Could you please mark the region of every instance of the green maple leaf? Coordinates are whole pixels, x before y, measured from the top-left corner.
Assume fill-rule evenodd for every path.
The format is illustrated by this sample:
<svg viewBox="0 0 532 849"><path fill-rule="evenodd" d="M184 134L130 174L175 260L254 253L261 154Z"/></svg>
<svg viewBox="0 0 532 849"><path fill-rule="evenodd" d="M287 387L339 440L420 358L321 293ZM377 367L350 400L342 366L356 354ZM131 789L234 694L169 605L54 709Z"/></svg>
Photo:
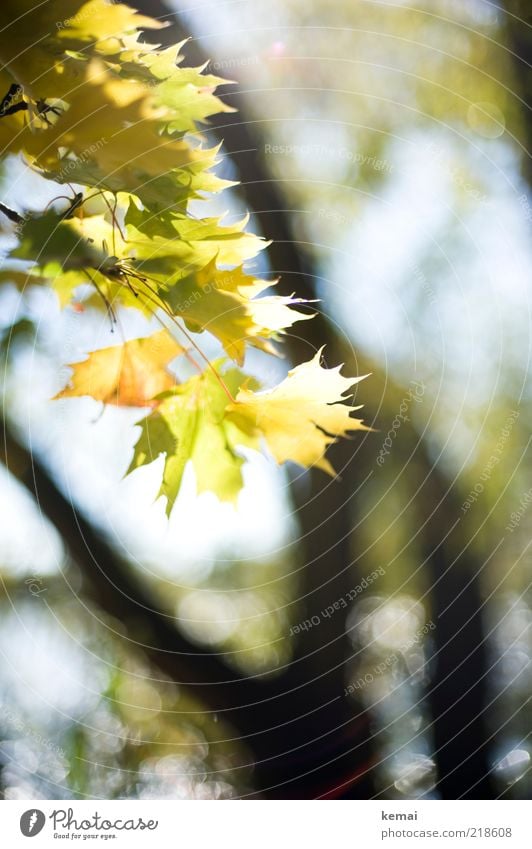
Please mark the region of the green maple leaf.
<svg viewBox="0 0 532 849"><path fill-rule="evenodd" d="M233 404L227 406L226 411L228 418L244 431L252 435L261 435L268 449L279 464L289 460L307 468L315 466L334 477L335 472L325 455L327 447L336 441L339 436L345 436L352 430L372 430L359 419L352 417L352 412L359 409L345 403L345 395L351 387L366 377L347 378L340 374L340 367L326 369L320 365L322 349L312 359L293 368L278 386L262 392L256 392L248 385L240 389Z"/></svg>
<svg viewBox="0 0 532 849"><path fill-rule="evenodd" d="M40 215L30 215L19 226L19 245L9 254L12 258L28 260L33 262L41 269L50 264L55 264L65 271L89 266L98 267L105 258L105 254L94 245L88 242L76 229L73 223L64 219L56 213L51 210Z"/></svg>
<svg viewBox="0 0 532 849"><path fill-rule="evenodd" d="M5 35L0 46L0 86L10 95L0 122L0 140L4 154L20 152L31 169L58 185L78 183L71 206L61 214L51 210L25 216L17 227L19 244L7 257L18 262L4 268L0 276L23 289L28 284L50 283L64 306L76 295L106 310L112 322L117 321L116 308L123 305L160 318L183 332L209 332L218 339L228 356L241 366L248 345L275 354L272 344L296 321L312 317L293 308L303 301L264 293L273 283L255 277L245 264L269 244L246 230L248 218L229 225L221 218L191 216L189 202L231 185L212 172L220 148L206 148L199 129L213 113L234 111L214 94L224 81L200 68L182 68L181 44L164 50L140 42L140 28L158 28L161 24L138 14L124 4L101 0L4 0L0 7L0 27ZM198 492L212 491L225 501L234 501L242 486L243 446L258 448L262 442L280 464L288 460L334 472L324 454L328 445L353 430L366 428L345 402L345 393L355 381L320 366L320 356L293 369L280 385L259 393L257 384L235 368L225 371L221 362L176 387L165 369L177 345L163 332L144 340L136 340L90 353L86 361L75 365L70 386L62 396L89 394L105 403L151 406L154 411L140 422L141 432L129 471L165 455L161 491L171 512L189 460L194 468Z"/></svg>

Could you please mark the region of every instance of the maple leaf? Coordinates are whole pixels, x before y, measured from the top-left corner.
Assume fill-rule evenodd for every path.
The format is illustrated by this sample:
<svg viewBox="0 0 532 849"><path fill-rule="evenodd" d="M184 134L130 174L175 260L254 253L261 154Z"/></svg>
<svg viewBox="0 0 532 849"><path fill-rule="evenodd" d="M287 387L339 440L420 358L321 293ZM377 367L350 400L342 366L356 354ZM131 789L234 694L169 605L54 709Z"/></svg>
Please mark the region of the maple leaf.
<svg viewBox="0 0 532 849"><path fill-rule="evenodd" d="M50 178L63 183L73 181L115 191L126 191L136 194L142 201L167 203L167 196L160 197L160 188L152 185L151 178L177 170L198 161L208 168L214 163L216 152L193 148L186 140L161 133L161 126L166 112L157 106L153 93L145 83L114 77L105 64L95 59L85 65L84 82L69 94L68 106L44 132L34 134L26 139L24 149L30 156L35 166L41 169Z"/></svg>
<svg viewBox="0 0 532 849"><path fill-rule="evenodd" d="M188 328L194 332L208 331L219 339L229 356L239 364L243 364L246 342L269 353L275 353L269 339L277 339L283 331L297 321L310 319L312 315L304 314L290 307L307 302L302 299L279 296L255 297L276 283L258 279L246 274L242 266L229 270L218 269L214 258L205 268L181 280L166 293L165 299L175 313L183 317Z"/></svg>
<svg viewBox="0 0 532 849"><path fill-rule="evenodd" d="M273 283L255 277L244 265L269 244L246 229L248 217L228 226L222 218L192 217L188 203L232 184L213 173L220 147L205 150L199 129L213 113L234 111L217 98L214 90L225 81L198 68L181 68L181 44L162 50L140 42L140 29L161 26L123 4L99 0L5 0L0 6L0 27L6 36L0 45L0 85L5 86L0 134L5 153L21 152L32 169L57 184L78 184L70 205L60 213L54 210L66 202L61 194L42 212L7 218L17 222L18 245L7 257L18 262L0 272L0 282L8 280L24 291L25 285L50 283L64 307L73 297L106 310L112 323L116 323L115 305L127 306L149 315L159 311L175 324L180 317L190 332L211 332L236 364L242 364L248 344L275 354L272 344L296 321L313 317L294 308L304 300L264 293ZM335 473L324 454L328 445L355 429L368 430L346 402L346 391L361 378L351 380L320 366L320 352L310 362L294 368L278 387L258 393L258 384L235 368L223 372L223 363L210 364L208 370L178 386L165 368L183 349L165 332L90 353L85 361L74 364L71 382L57 397L88 395L104 403L154 408L144 419L129 471L165 455L161 491L171 512L188 462L194 468L198 492L210 490L223 500L234 501L242 486L243 447L259 448L264 442L279 464L289 460Z"/></svg>
<svg viewBox="0 0 532 849"><path fill-rule="evenodd" d="M136 444L133 458L127 473L152 462L161 454L165 455L163 477L159 494L167 498L166 510L169 515L177 497L187 463L191 461L195 472L197 492L213 491L222 501L234 502L243 484L241 468L244 460L237 452L238 446L259 447L255 437L240 430L237 425L225 419L224 414L229 399L211 369L197 376L162 396L156 410L140 422L141 434ZM246 377L236 368L223 373L223 382L228 389L235 392ZM221 365L217 362L212 365L216 369Z"/></svg>
<svg viewBox="0 0 532 849"><path fill-rule="evenodd" d="M155 396L175 385L175 379L166 370L166 366L184 350L172 337L164 330L147 337L133 340L114 346L91 352L87 360L79 363L71 364L73 371L69 386L56 395L55 399L82 396L90 396L103 403L129 407L157 406Z"/></svg>
<svg viewBox="0 0 532 849"><path fill-rule="evenodd" d="M279 464L291 460L306 468L316 466L334 477L334 469L324 455L328 446L353 430L371 430L360 420L351 416L351 412L361 408L349 406L345 403L345 393L355 384L366 377L347 378L340 375L340 366L330 369L323 368L320 363L322 348L313 359L291 370L285 380L272 389L257 393L246 387L241 388L234 404L228 405L226 415L243 431L255 436L262 435L270 452Z"/></svg>
<svg viewBox="0 0 532 849"><path fill-rule="evenodd" d="M43 269L47 264L54 263L60 268L66 270L83 268L88 266L97 268L105 259L105 254L90 242L78 231L74 222L66 219L52 210L39 214L28 215L18 227L19 245L11 251L10 257L34 262L38 268Z"/></svg>

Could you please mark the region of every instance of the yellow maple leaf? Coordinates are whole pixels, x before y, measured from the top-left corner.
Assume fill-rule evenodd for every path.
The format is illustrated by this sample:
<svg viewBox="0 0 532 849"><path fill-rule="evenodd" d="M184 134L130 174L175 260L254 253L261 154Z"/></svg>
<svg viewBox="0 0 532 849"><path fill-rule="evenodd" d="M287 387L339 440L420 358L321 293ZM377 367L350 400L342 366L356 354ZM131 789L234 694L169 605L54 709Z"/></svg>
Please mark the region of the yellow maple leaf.
<svg viewBox="0 0 532 849"><path fill-rule="evenodd" d="M166 370L166 366L176 357L183 352L183 348L164 330L145 338L137 339L118 345L92 352L86 361L72 364L73 374L69 386L56 395L56 399L68 397L89 396L108 404L137 407L156 406L155 396L164 391L172 388L176 381Z"/></svg>
<svg viewBox="0 0 532 849"><path fill-rule="evenodd" d="M347 406L345 394L352 385L362 380L366 375L355 378L347 378L340 375L340 366L330 369L323 368L320 364L322 348L313 359L291 370L285 380L273 389L261 392L254 392L244 387L238 392L236 403L228 405L225 415L246 433L262 434L270 451L279 464L291 460L306 468L315 466L334 476L334 469L324 455L328 446L337 441L336 438L355 430L372 430L360 420L351 416L352 412L360 407Z"/></svg>

